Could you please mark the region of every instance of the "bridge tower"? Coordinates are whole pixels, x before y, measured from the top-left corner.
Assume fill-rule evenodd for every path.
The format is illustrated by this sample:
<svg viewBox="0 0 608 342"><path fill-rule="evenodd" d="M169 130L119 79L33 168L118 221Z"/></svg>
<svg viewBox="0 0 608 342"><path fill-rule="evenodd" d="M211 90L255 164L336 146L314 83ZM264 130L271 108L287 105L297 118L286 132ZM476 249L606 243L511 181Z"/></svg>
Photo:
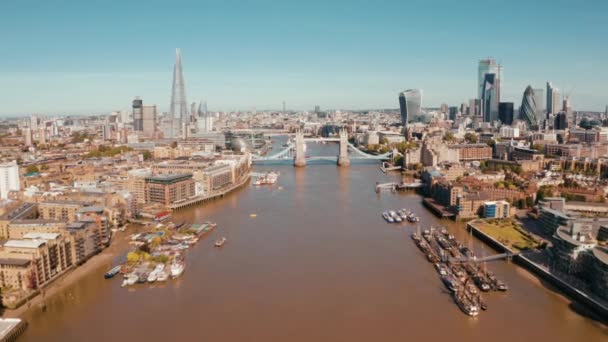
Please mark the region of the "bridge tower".
<svg viewBox="0 0 608 342"><path fill-rule="evenodd" d="M342 166L346 167L350 166L350 161L348 157L348 134L345 128L341 128L339 134L340 139L339 144L339 151L338 160L337 162L338 166Z"/></svg>
<svg viewBox="0 0 608 342"><path fill-rule="evenodd" d="M295 147L294 166L297 167L304 167L306 166L306 162L304 148L304 134L302 130L298 129L296 132L295 141Z"/></svg>

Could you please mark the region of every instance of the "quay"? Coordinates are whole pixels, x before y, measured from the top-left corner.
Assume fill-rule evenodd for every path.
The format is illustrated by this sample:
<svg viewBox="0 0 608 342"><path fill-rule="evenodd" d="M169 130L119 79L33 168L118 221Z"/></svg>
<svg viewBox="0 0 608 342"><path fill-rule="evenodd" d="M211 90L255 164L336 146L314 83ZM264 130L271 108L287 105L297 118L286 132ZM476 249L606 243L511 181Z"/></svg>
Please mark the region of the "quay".
<svg viewBox="0 0 608 342"><path fill-rule="evenodd" d="M436 203L433 199L429 198L424 198L423 200L423 204L440 218L448 218L455 219L456 215L453 213L447 210L442 206Z"/></svg>
<svg viewBox="0 0 608 342"><path fill-rule="evenodd" d="M534 274L541 279L549 282L569 297L585 305L599 315L604 323L608 323L608 305L577 288L558 276L554 274L547 268L534 262L523 253L514 253L514 251L492 237L485 233L474 225L474 220L467 224L467 229L476 237L497 251L511 254L514 262Z"/></svg>
<svg viewBox="0 0 608 342"><path fill-rule="evenodd" d="M241 187L247 183L252 175L248 174L244 177L240 181L220 191L216 192L206 195L193 197L187 200L177 203L171 204L168 208L172 210L176 210L184 208L201 203L203 203L217 199L223 197L227 194Z"/></svg>

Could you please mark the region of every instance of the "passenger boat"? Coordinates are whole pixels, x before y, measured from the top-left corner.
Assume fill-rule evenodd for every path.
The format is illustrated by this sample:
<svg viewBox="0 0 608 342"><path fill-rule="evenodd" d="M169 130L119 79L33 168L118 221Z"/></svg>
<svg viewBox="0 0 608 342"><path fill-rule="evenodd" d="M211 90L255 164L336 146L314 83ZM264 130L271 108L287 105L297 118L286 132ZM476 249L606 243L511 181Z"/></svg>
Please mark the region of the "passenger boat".
<svg viewBox="0 0 608 342"><path fill-rule="evenodd" d="M113 278L113 277L121 271L121 266L119 265L117 266L116 266L111 269L104 274L104 278L107 279Z"/></svg>
<svg viewBox="0 0 608 342"><path fill-rule="evenodd" d="M185 265L183 262L175 261L171 264L170 268L171 278L176 278L180 276L183 273L185 269Z"/></svg>
<svg viewBox="0 0 608 342"><path fill-rule="evenodd" d="M272 172L270 172L260 176L255 180L254 185L270 185L275 184L278 178L278 173Z"/></svg>
<svg viewBox="0 0 608 342"><path fill-rule="evenodd" d="M222 237L215 242L215 247L222 247L225 243L227 239L224 237Z"/></svg>

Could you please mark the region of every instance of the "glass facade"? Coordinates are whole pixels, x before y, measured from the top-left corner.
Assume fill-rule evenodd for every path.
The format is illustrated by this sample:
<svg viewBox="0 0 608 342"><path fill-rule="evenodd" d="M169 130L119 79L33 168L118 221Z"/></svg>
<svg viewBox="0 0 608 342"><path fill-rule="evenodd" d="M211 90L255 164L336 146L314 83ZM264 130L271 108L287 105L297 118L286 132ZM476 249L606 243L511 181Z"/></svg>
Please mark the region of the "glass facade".
<svg viewBox="0 0 608 342"><path fill-rule="evenodd" d="M409 89L399 94L400 111L402 124L405 127L407 123L413 117L420 116L421 112L422 96L422 91L419 89Z"/></svg>
<svg viewBox="0 0 608 342"><path fill-rule="evenodd" d="M538 127L538 123L536 115L537 107L535 101L535 96L534 91L530 85L525 90L523 95L522 102L519 115L520 119L527 123L529 128L534 128Z"/></svg>
<svg viewBox="0 0 608 342"><path fill-rule="evenodd" d="M493 122L498 119L498 103L497 89L496 85L497 79L496 74L492 73L486 73L484 80L484 88L482 94L482 110L484 122Z"/></svg>
<svg viewBox="0 0 608 342"><path fill-rule="evenodd" d="M478 98L482 99L484 89L485 85L485 78L486 74L492 73L496 75L496 80L495 85L497 101L498 103L500 100L500 93L501 83L503 79L503 67L494 60L496 59L490 58L479 60L478 77Z"/></svg>

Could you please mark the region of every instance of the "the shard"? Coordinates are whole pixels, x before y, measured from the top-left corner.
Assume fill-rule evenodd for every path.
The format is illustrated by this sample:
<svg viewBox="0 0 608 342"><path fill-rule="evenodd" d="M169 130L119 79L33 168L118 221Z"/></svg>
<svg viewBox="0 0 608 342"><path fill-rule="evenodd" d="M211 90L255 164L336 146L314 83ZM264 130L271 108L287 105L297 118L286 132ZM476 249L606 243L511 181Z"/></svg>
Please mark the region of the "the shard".
<svg viewBox="0 0 608 342"><path fill-rule="evenodd" d="M172 95L171 98L170 111L171 127L170 134L172 138L178 136L180 131L182 128L184 123L188 125L189 119L188 103L187 101L185 87L185 81L183 75L181 56L181 52L178 47L176 50L176 60L174 68L173 77Z"/></svg>

